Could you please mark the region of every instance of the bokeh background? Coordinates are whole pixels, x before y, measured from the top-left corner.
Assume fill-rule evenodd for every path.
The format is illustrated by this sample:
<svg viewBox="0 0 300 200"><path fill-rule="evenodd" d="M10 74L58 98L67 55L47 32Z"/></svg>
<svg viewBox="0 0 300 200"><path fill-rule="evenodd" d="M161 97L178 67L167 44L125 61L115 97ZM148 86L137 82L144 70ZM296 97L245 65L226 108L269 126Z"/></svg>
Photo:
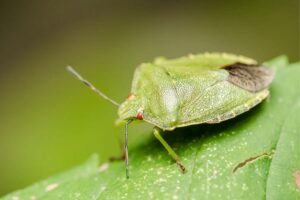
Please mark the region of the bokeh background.
<svg viewBox="0 0 300 200"><path fill-rule="evenodd" d="M33 0L1 0L0 5L0 155L0 196L9 192L23 187L81 162L94 153L98 153L103 161L114 155L121 154L117 138L122 138L122 128L114 127L114 122L117 116L115 107L100 99L65 71L65 65L73 65L86 77L110 96L120 102L128 95L134 69L139 63L152 60L156 56L176 57L188 54L209 51L222 51L245 55L264 61L282 54L288 55L291 61L299 60L299 0L262 0L242 1L238 0L216 1L157 1L133 0L129 1L113 0L51 0L47 1ZM130 144L135 145L141 138L150 137L150 125L139 124L130 127Z"/></svg>

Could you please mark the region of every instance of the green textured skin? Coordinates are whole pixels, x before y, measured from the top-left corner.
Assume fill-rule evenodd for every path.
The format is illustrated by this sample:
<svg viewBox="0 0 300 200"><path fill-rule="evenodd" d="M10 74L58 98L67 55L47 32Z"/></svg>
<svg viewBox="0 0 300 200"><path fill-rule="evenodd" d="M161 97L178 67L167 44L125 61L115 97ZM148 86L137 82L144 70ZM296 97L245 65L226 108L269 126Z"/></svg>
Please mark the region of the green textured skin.
<svg viewBox="0 0 300 200"><path fill-rule="evenodd" d="M164 130L172 130L178 127L182 127L195 124L208 123L217 123L235 117L235 116L247 111L259 103L268 96L269 92L267 88L257 92L251 92L241 88L229 82L228 80L229 72L221 68L235 63L256 64L256 61L242 56L238 56L222 53L224 54L215 53L211 54L207 53L206 54L192 55L176 59L169 60L162 58L158 58L152 63L145 63L140 65L135 71L132 85L131 94L119 108L119 122L130 119L136 119L140 112L143 116L143 120Z"/></svg>

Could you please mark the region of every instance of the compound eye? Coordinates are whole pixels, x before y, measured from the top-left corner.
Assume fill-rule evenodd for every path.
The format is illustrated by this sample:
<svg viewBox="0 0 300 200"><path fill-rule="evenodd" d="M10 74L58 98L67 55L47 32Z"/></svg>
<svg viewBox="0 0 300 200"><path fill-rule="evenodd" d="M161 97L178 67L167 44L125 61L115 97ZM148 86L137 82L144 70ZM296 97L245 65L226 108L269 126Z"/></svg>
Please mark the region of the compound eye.
<svg viewBox="0 0 300 200"><path fill-rule="evenodd" d="M137 119L142 120L143 120L143 110L139 110L136 116Z"/></svg>

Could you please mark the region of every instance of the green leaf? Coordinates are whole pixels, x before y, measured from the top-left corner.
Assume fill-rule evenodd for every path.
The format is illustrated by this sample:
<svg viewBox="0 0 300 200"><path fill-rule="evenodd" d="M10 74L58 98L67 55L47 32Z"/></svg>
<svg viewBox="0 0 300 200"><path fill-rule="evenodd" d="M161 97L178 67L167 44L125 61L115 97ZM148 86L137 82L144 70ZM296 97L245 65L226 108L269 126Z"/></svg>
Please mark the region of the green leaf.
<svg viewBox="0 0 300 200"><path fill-rule="evenodd" d="M58 175L19 191L10 194L3 198L12 200L53 199L73 200L78 199L201 199L276 199L300 199L300 137L299 133L300 127L300 63L288 66L286 57L280 57L267 63L277 69L276 77L271 88L271 97L258 106L246 113L229 121L213 125L201 125L182 128L163 134L165 138L181 157L188 171L186 174L181 174L175 164L156 139L148 140L136 147L131 149L130 156L130 179L126 181L124 162L104 163L99 168L97 156L93 156L85 163L65 173Z"/></svg>

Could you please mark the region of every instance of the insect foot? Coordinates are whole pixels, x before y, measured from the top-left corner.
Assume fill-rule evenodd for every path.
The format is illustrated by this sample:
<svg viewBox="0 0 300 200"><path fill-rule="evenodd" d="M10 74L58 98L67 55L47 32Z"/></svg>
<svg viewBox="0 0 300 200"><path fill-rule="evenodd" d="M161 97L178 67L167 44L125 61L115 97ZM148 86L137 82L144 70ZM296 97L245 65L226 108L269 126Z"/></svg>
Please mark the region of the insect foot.
<svg viewBox="0 0 300 200"><path fill-rule="evenodd" d="M182 173L185 174L187 171L185 167L180 161L176 161L176 163Z"/></svg>
<svg viewBox="0 0 300 200"><path fill-rule="evenodd" d="M118 156L112 156L109 158L109 162L112 162L125 160L125 151L122 155Z"/></svg>

